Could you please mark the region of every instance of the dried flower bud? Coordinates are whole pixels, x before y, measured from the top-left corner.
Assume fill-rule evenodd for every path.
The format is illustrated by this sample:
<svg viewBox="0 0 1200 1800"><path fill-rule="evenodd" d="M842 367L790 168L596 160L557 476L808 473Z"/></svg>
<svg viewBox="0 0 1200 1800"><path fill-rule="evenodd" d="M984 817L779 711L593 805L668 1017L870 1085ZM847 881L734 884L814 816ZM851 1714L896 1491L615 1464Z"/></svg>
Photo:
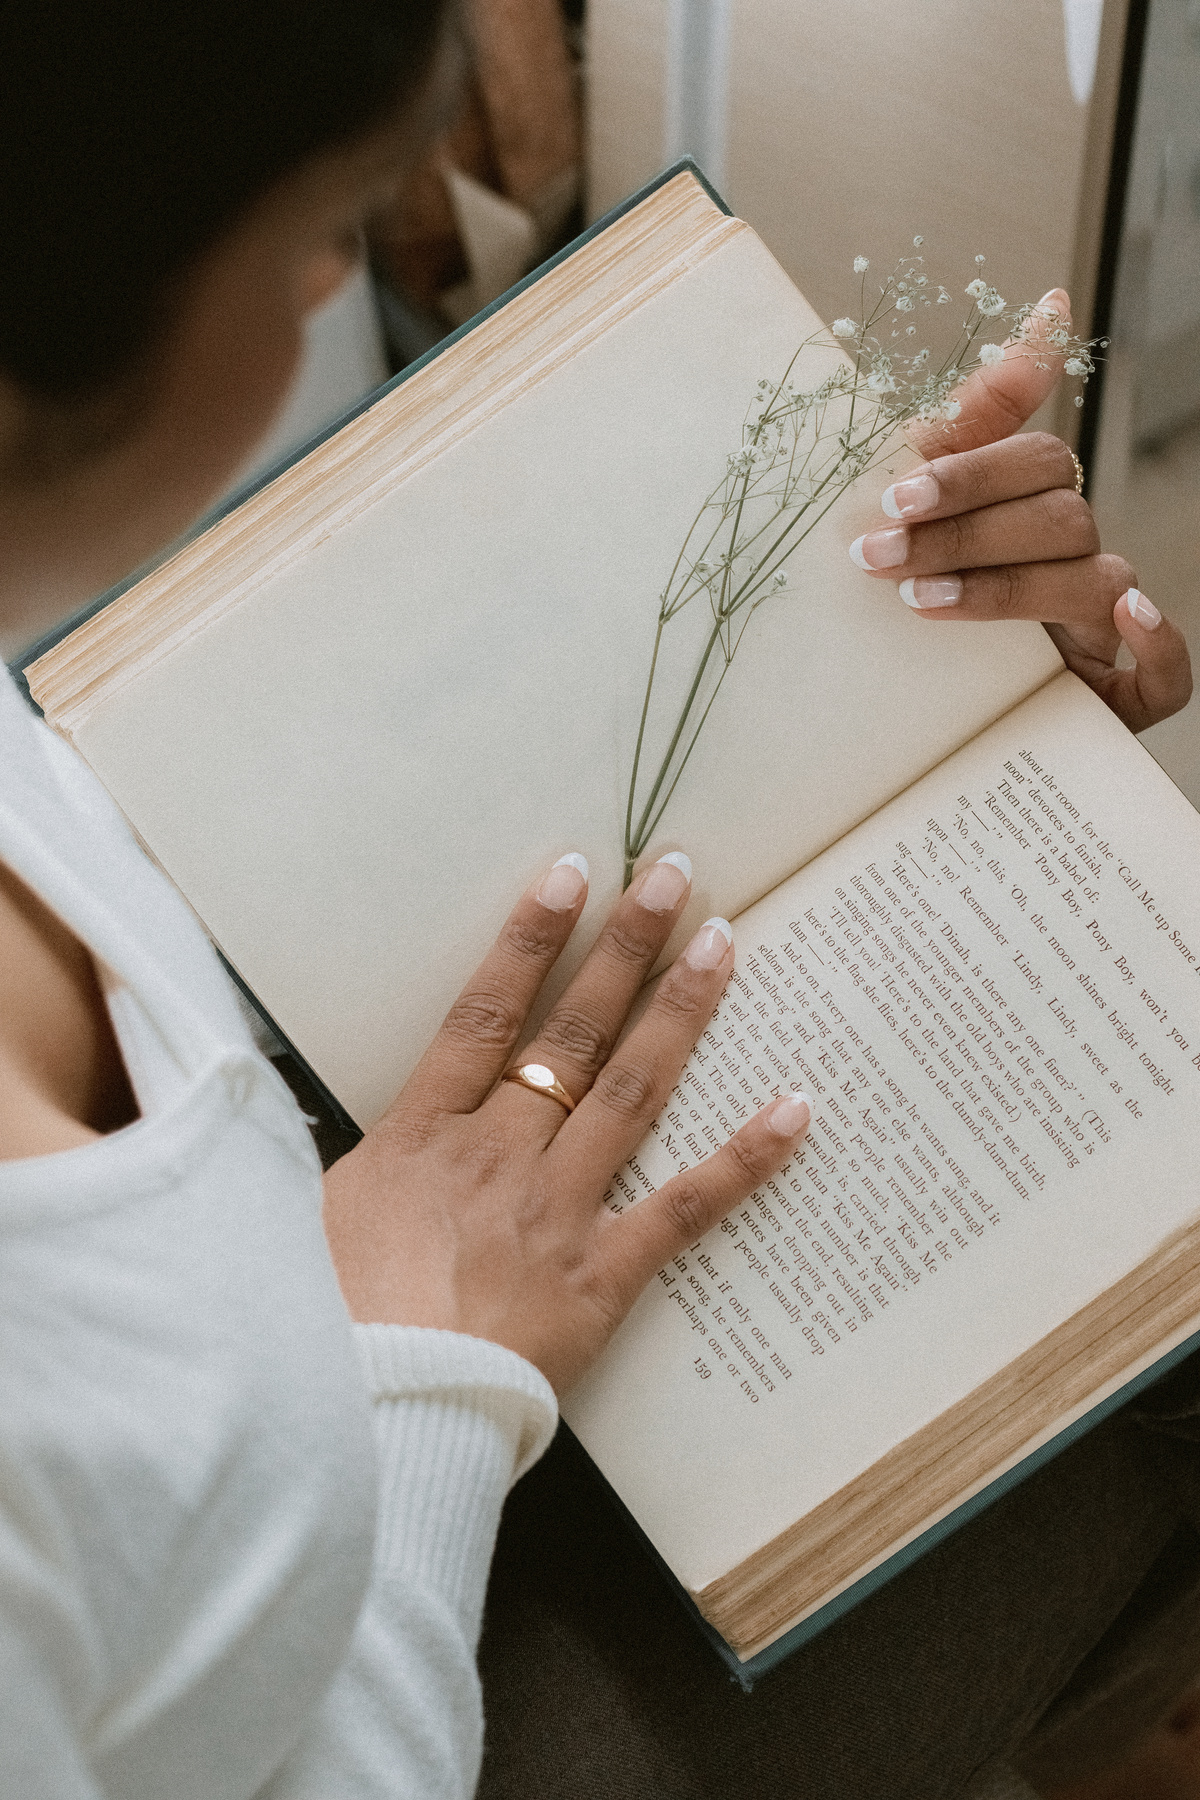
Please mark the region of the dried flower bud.
<svg viewBox="0 0 1200 1800"><path fill-rule="evenodd" d="M999 343L984 343L979 350L979 363L984 366L992 366L1005 360L1003 348Z"/></svg>
<svg viewBox="0 0 1200 1800"><path fill-rule="evenodd" d="M833 334L839 338L850 338L856 336L857 326L855 321L847 317L834 319L831 328Z"/></svg>

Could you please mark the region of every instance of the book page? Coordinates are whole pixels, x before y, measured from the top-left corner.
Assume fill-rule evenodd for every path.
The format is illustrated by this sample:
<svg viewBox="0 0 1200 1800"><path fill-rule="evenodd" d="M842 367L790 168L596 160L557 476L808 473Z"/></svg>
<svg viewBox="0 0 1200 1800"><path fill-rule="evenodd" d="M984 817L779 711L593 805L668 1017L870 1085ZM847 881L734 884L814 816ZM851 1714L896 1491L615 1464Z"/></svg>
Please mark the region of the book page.
<svg viewBox="0 0 1200 1800"><path fill-rule="evenodd" d="M1130 735L1075 678L1065 673L736 921L737 971L670 1103L609 1196L618 1211L717 1145L768 1096L802 1085L816 1100L809 1140L784 1172L662 1273L564 1408L565 1417L684 1584L697 1591L803 1516L1110 1287L1200 1208L1200 818Z"/></svg>
<svg viewBox="0 0 1200 1800"><path fill-rule="evenodd" d="M565 981L620 888L626 788L661 594L692 518L739 445L747 404L761 378L777 378L819 321L752 231L734 227L667 285L361 511L96 706L73 736L153 854L179 886L234 967L351 1115L365 1127L389 1104L524 885L565 850L582 850L592 863L592 902L554 981ZM790 588L757 612L648 857L684 847L696 866L695 892L677 942L706 915L739 911L1061 666L1045 632L1023 623L935 630L848 561L847 546L874 516L889 472L882 468L830 512L792 561ZM830 340L795 372L797 386L818 382L841 356ZM691 671L677 658L661 679L682 694Z"/></svg>

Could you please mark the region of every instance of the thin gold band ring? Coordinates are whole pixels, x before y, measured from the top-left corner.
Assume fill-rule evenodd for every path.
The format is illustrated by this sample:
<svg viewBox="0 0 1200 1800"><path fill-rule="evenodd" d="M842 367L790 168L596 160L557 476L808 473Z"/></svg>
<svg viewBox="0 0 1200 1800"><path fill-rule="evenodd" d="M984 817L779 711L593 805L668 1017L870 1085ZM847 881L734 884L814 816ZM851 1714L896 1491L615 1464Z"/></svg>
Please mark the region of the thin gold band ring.
<svg viewBox="0 0 1200 1800"><path fill-rule="evenodd" d="M501 1080L518 1083L534 1092L553 1099L566 1108L568 1113L573 1111L576 1103L551 1070L544 1065L530 1063L507 1071Z"/></svg>
<svg viewBox="0 0 1200 1800"><path fill-rule="evenodd" d="M1085 479L1083 465L1073 450L1068 450L1076 472L1075 492L1082 496Z"/></svg>

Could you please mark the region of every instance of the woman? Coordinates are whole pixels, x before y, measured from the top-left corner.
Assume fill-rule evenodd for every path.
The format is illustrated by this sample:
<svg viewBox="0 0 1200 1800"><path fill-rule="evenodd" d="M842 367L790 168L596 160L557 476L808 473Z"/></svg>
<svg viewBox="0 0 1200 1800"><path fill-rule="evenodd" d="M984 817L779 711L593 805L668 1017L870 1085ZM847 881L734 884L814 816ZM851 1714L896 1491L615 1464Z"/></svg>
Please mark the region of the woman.
<svg viewBox="0 0 1200 1800"><path fill-rule="evenodd" d="M690 891L678 858L643 869L523 1060L550 1062L574 1106L504 1081L528 1011L587 898L583 858L565 857L524 896L392 1111L323 1185L299 1113L246 1036L219 968L184 907L143 861L92 778L25 710L10 684L0 694L0 1221L4 1377L0 1405L0 1791L17 1796L467 1795L478 1773L482 1719L473 1658L491 1546L505 1490L550 1441L556 1405L660 1264L738 1203L792 1154L809 1122L804 1096L781 1096L720 1151L618 1222L602 1210L603 1187L658 1110L733 965L729 926L710 920L671 971L642 1022L614 1051L626 1013ZM420 154L443 113L455 57L433 0L209 0L203 8L125 0L87 9L42 0L6 8L0 28L5 276L0 288L0 616L10 631L36 627L125 572L194 518L242 464L288 390L305 317L349 268L361 221ZM1134 603L1126 566L1101 556L1065 450L1044 438L993 444L1039 403L1047 377L1018 357L963 394L976 449L938 465L938 492L910 490L911 537L862 548L895 579L961 576L957 616L1046 616L1070 660L1137 726L1186 698L1186 653L1174 628ZM1139 660L1129 676L1113 668L1119 632Z"/></svg>

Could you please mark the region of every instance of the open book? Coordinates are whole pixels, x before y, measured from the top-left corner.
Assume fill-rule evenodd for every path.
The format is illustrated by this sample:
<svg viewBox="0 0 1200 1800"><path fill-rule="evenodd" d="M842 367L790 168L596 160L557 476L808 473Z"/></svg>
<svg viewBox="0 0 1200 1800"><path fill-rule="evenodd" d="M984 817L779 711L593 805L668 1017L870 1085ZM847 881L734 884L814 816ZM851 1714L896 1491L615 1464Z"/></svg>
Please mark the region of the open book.
<svg viewBox="0 0 1200 1800"><path fill-rule="evenodd" d="M804 1633L1048 1443L1200 1330L1200 820L1144 752L1063 666L1040 627L931 627L849 562L845 547L871 520L901 453L828 513L793 564L792 590L756 616L650 857L680 845L695 861L695 893L675 944L717 911L734 918L738 969L667 1108L608 1196L618 1210L704 1155L770 1094L805 1085L817 1099L813 1130L792 1165L654 1283L565 1408L567 1420L705 1619L746 1666ZM33 695L90 762L249 989L348 1115L367 1127L391 1100L524 883L566 849L589 855L593 895L559 988L621 885L624 796L660 590L699 501L720 474L759 378L776 379L819 321L756 237L683 169L596 230L155 572L130 587L27 669ZM811 385L841 353L831 339L806 351L795 385Z"/></svg>

